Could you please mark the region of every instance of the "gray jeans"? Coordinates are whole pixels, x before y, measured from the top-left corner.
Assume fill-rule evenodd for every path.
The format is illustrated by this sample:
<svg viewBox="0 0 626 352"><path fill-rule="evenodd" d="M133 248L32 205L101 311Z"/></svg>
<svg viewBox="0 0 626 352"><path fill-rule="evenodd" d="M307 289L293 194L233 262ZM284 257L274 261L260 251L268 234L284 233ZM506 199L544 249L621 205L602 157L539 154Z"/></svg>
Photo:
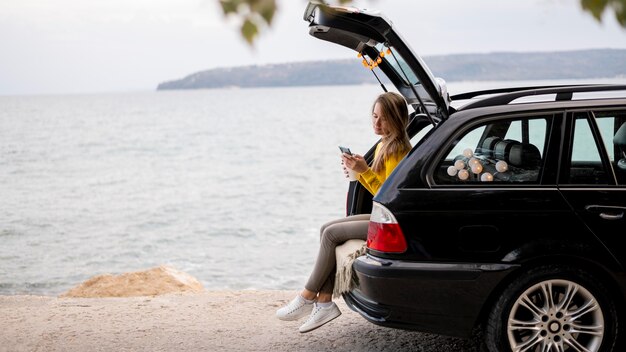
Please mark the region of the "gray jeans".
<svg viewBox="0 0 626 352"><path fill-rule="evenodd" d="M307 290L318 293L325 293L332 294L334 286L334 282L336 266L335 248L350 239L359 239L366 240L370 216L370 214L360 214L358 215L350 216L325 223L320 230L320 246L317 258L312 272L305 286Z"/></svg>

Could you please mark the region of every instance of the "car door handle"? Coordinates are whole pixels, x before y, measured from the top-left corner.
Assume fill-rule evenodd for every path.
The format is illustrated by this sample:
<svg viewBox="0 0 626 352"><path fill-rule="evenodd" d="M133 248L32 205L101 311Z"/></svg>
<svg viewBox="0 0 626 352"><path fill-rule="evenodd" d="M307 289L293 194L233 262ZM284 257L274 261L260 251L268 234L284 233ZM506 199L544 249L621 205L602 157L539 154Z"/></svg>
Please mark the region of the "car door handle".
<svg viewBox="0 0 626 352"><path fill-rule="evenodd" d="M599 215L602 219L609 220L618 220L623 218L624 213L617 214L613 214L601 213Z"/></svg>
<svg viewBox="0 0 626 352"><path fill-rule="evenodd" d="M602 219L609 220L619 220L623 218L626 208L622 207L614 206L605 206L593 205L589 205L585 207L585 211L586 210L593 213L600 213L598 214Z"/></svg>

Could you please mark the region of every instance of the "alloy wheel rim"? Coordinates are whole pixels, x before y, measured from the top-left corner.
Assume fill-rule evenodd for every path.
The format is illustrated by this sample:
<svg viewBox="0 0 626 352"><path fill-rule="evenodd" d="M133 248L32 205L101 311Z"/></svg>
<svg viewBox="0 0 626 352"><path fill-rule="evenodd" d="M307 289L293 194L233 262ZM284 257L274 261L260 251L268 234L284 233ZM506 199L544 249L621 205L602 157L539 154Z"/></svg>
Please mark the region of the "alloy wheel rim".
<svg viewBox="0 0 626 352"><path fill-rule="evenodd" d="M584 351L595 352L599 351L604 334L604 316L601 308L595 297L588 290L576 283L566 280L545 280L529 288L516 300L508 317L507 328L508 340L513 352L529 352Z"/></svg>

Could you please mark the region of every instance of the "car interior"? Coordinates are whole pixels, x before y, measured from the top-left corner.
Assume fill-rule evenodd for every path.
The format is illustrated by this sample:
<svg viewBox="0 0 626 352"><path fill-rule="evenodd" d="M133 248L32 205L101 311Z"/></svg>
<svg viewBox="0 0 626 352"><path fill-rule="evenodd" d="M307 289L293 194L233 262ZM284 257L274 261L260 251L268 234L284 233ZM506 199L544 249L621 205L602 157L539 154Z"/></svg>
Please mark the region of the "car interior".
<svg viewBox="0 0 626 352"><path fill-rule="evenodd" d="M530 143L523 143L519 141L511 139L507 139L503 140L499 137L488 137L483 143L481 147L476 149L474 155L483 161L483 170L492 174L497 180L511 182L528 182L537 180L541 161L541 155L539 149L534 145ZM496 168L497 161L492 163L494 159L506 162L508 166L506 172L499 172Z"/></svg>
<svg viewBox="0 0 626 352"><path fill-rule="evenodd" d="M476 128L460 138L444 160L439 165L434 181L439 184L458 184L492 182L501 183L538 183L542 160L542 154L540 148L535 144L531 143L531 139L543 143L545 137L545 120L537 119L531 123L526 119L511 121L503 121Z"/></svg>

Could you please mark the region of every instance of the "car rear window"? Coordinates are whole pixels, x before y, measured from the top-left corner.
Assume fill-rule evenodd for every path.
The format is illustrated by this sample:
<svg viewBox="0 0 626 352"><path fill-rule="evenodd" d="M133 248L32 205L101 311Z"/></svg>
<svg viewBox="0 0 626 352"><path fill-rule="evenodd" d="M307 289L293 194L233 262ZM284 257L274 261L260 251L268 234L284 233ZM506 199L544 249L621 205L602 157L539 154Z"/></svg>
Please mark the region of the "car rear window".
<svg viewBox="0 0 626 352"><path fill-rule="evenodd" d="M401 55L395 51L394 47L386 47L383 43L379 43L375 46L377 50L384 55L381 59L386 61L391 67L394 71L396 75L402 79L406 85L416 85L421 84L419 80L412 70Z"/></svg>
<svg viewBox="0 0 626 352"><path fill-rule="evenodd" d="M495 120L476 126L452 141L451 146L443 159L439 161L433 179L438 184L474 184L497 183L503 184L538 183L543 163L543 152L545 144L547 128L547 117L524 117L522 118L510 118Z"/></svg>

